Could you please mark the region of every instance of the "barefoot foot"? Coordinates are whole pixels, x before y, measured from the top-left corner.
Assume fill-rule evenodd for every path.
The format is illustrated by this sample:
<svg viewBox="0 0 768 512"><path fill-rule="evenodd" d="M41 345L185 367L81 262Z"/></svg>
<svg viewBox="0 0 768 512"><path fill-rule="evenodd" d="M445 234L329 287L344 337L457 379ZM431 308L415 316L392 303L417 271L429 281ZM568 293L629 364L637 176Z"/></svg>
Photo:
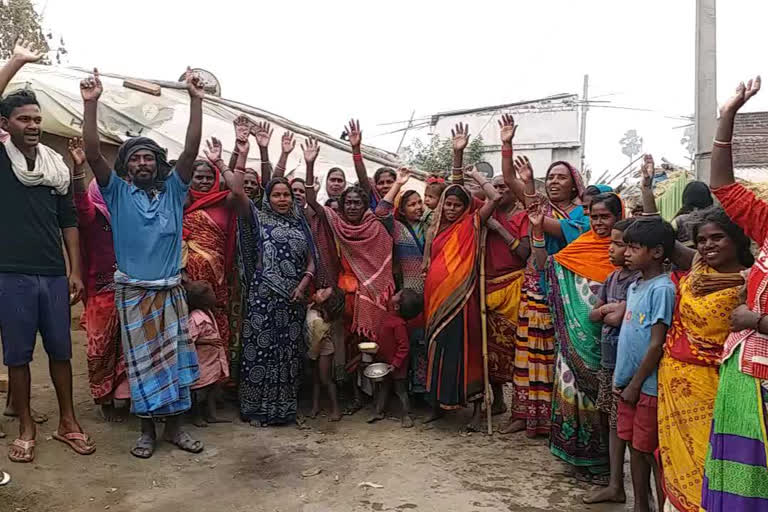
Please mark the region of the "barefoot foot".
<svg viewBox="0 0 768 512"><path fill-rule="evenodd" d="M581 499L586 504L593 504L606 502L621 503L626 503L626 495L623 488L607 487L588 494Z"/></svg>
<svg viewBox="0 0 768 512"><path fill-rule="evenodd" d="M510 418L510 420L506 424L499 428L499 434L510 434L522 431L526 429L526 424L524 420L514 420Z"/></svg>
<svg viewBox="0 0 768 512"><path fill-rule="evenodd" d="M117 409L111 404L102 404L100 408L102 417L106 423L122 423L124 420L122 413Z"/></svg>

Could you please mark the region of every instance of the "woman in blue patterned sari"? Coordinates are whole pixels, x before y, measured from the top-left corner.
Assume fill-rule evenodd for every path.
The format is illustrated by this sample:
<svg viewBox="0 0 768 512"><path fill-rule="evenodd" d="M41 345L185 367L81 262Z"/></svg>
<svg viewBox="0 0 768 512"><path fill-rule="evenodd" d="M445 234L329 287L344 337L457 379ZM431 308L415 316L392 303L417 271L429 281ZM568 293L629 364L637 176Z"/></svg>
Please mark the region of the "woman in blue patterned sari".
<svg viewBox="0 0 768 512"><path fill-rule="evenodd" d="M297 413L297 394L300 382L304 345L304 326L306 307L301 301L314 275L315 263L313 244L308 225L294 198L288 180L276 177L267 185L261 209L257 209L247 198L242 190L242 173L237 173L232 190L240 199L240 217L238 223L242 270L248 283L243 326L239 392L241 418L256 426L287 424L295 422Z"/></svg>

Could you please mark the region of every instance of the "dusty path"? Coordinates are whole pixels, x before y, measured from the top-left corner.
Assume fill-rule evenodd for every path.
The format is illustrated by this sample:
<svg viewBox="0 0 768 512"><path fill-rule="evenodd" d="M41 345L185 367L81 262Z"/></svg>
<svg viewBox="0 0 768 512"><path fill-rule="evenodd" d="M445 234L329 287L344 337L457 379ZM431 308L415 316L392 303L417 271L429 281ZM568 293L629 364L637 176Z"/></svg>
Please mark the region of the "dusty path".
<svg viewBox="0 0 768 512"><path fill-rule="evenodd" d="M244 512L449 511L456 512L519 511L621 511L629 508L624 505L584 505L580 500L587 487L567 475L568 468L550 456L545 440L528 440L522 433L511 436L460 435L457 428L468 418L468 410L431 428L420 425L405 431L394 421L384 421L372 426L365 424L365 411L334 424L323 418L308 421L306 429L291 427L260 429L239 422L194 430L207 446L201 455L190 455L162 443L152 460L142 461L127 453L137 435L135 421L120 425L102 423L88 393L83 332L74 331L75 398L81 422L97 442L97 452L89 457L81 457L50 437L56 425L56 400L47 373L47 362L39 344L33 368L33 405L52 419L39 429L36 461L29 465L11 464L0 449L0 467L12 472L13 483L0 489L0 512L87 512L108 510L112 512ZM3 417L0 421L11 440L18 424ZM384 486L380 488L361 487L363 481ZM234 409L226 413L234 418Z"/></svg>

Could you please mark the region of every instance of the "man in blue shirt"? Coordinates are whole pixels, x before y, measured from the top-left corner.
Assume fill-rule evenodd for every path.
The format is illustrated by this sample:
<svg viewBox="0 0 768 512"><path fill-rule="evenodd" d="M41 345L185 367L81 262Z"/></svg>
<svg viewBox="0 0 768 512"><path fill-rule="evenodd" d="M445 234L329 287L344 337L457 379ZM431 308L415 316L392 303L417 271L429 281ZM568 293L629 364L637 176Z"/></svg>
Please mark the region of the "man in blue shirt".
<svg viewBox="0 0 768 512"><path fill-rule="evenodd" d="M130 386L133 413L141 418L142 434L130 452L138 458L150 458L154 451L156 440L154 418L166 417L164 439L182 449L194 453L202 451L203 445L181 429L180 415L191 407L190 387L197 379L199 374L195 349L187 330L188 311L180 276L183 208L201 140L203 84L199 77L187 69L186 84L191 101L189 121L184 148L173 170L166 160L166 152L149 138L137 138L126 141L119 150L113 171L100 152L97 119L98 100L104 90L98 72L80 83L84 104L83 136L86 155L111 215L114 246L118 269L115 275L115 295ZM125 182L117 176L126 175Z"/></svg>

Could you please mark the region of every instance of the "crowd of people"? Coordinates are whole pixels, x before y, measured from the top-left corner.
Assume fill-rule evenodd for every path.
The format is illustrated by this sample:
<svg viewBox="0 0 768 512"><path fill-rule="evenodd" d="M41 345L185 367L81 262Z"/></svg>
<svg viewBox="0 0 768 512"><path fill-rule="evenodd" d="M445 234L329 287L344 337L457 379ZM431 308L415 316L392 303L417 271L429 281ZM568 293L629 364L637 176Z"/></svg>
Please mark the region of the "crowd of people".
<svg viewBox="0 0 768 512"><path fill-rule="evenodd" d="M209 138L200 157L204 83L189 69L185 77L191 109L184 148L175 161L153 140L139 136L123 142L113 163L102 156L98 128L102 83L96 69L81 85L83 104L82 138L69 140L70 163L40 141L43 113L31 89L7 93L0 103L0 121L5 134L0 151L0 235L15 242L0 255L0 330L10 385L10 410L19 417L19 434L7 451L11 462L31 462L35 455L35 419L30 404L30 364L38 331L47 354L61 414L54 437L84 456L95 452L95 443L76 420L72 397L70 305L83 300L90 393L107 421L124 421L126 402L141 421L141 434L130 452L138 458L151 458L159 438L155 426L164 423L163 440L194 454L205 449L182 419L201 427L225 421L217 411L220 396L236 396L241 419L259 427L297 423L300 385L312 388L312 417L319 415L326 394L330 422L358 412L373 395L371 423L384 418L392 393L400 400L401 427L412 428L411 399L421 397L433 408L424 422L438 421L446 412L473 406L469 429L483 429L483 403L490 414L505 414L504 385L512 387L511 411L498 431L548 437L551 453L571 466L577 480L602 487L584 496L584 502L625 501L624 458L628 447L635 510L768 510L766 415L768 411L768 269L768 205L734 179L731 141L735 114L760 88L760 78L741 85L723 107L712 153L711 182L691 182L674 227L659 216L653 195L654 161L646 155L642 169L642 205L632 209L608 185L585 186L578 169L563 160L551 164L538 191L530 161L514 154L515 120L504 114L499 121L503 172L489 181L462 158L470 136L466 124L453 129L453 168L429 177L424 193L402 189L412 177L408 169L379 168L370 179L361 151L362 131L356 119L345 127L358 183L348 184L342 168L327 168L322 186L314 175L320 145L310 137L301 143L306 177L286 178L286 161L298 142L292 133L282 134L279 162L270 163L271 125L241 117L234 120L235 145L227 162L219 139ZM22 42L0 72L0 92L22 66L41 57ZM260 170L247 167L252 140L258 147ZM756 259L751 252L751 240L761 248ZM321 186L329 199L317 200Z"/></svg>

